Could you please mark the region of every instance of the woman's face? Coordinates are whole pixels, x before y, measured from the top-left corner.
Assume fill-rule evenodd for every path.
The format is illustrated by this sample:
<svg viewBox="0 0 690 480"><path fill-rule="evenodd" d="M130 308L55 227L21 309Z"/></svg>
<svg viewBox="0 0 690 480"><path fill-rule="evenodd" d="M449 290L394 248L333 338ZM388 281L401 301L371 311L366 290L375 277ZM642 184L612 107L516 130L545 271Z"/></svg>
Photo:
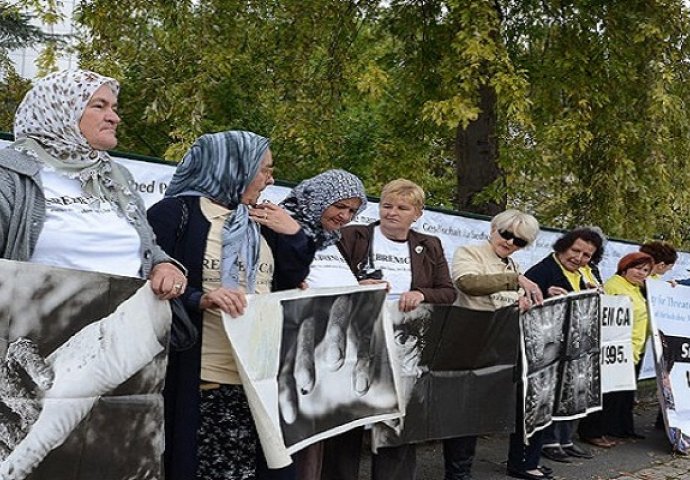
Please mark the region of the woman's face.
<svg viewBox="0 0 690 480"><path fill-rule="evenodd" d="M361 199L355 197L337 201L327 207L321 216L321 226L327 231L336 231L351 221L354 216L357 212L361 204Z"/></svg>
<svg viewBox="0 0 690 480"><path fill-rule="evenodd" d="M629 268L623 273L623 277L631 283L637 285L643 285L645 280L649 275L651 271L651 267L647 264L643 264L638 266Z"/></svg>
<svg viewBox="0 0 690 480"><path fill-rule="evenodd" d="M421 213L416 206L406 199L397 195L389 195L381 199L379 208L380 224L382 231L386 237L396 240L405 240L412 225L419 217Z"/></svg>
<svg viewBox="0 0 690 480"><path fill-rule="evenodd" d="M523 240L526 244L526 240L521 239L513 233L512 229L508 229L500 231L494 228L493 227L489 238L489 242L496 255L501 258L506 258L517 251L522 247L515 244L516 240L521 244ZM507 239L504 237L510 237Z"/></svg>
<svg viewBox="0 0 690 480"><path fill-rule="evenodd" d="M596 252L597 248L593 243L586 241L581 238L577 238L571 246L566 251L556 254L557 257L562 266L567 270L571 272L575 272L581 267L588 265L592 257Z"/></svg>
<svg viewBox="0 0 690 480"><path fill-rule="evenodd" d="M79 127L82 134L93 149L98 150L107 150L115 148L117 141L116 133L117 127L120 122L120 118L117 114L117 97L108 85L101 85L94 93L87 104L79 123Z"/></svg>
<svg viewBox="0 0 690 480"><path fill-rule="evenodd" d="M273 174L273 161L271 151L267 150L262 160L257 173L242 195L242 203L248 205L254 205L256 204L261 193L266 187L274 183Z"/></svg>
<svg viewBox="0 0 690 480"><path fill-rule="evenodd" d="M672 263L670 264L664 262L660 262L655 264L653 269L651 273L654 274L659 275L663 275L669 271L673 268L675 264Z"/></svg>

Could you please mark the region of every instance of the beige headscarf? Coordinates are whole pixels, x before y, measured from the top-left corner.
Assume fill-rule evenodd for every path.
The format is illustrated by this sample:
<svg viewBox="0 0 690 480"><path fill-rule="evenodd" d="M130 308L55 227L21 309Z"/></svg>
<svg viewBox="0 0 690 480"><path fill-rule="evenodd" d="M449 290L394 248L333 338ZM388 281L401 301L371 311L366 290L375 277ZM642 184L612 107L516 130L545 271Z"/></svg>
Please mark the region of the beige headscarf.
<svg viewBox="0 0 690 480"><path fill-rule="evenodd" d="M39 142L47 152L58 160L68 165L90 166L95 159L109 160L110 158L106 152L93 149L80 131L79 122L92 95L103 85L108 85L117 97L119 90L119 85L117 81L90 71L80 70L67 70L52 74L38 80L24 98L15 114L14 131L16 139L27 137L32 138Z"/></svg>
<svg viewBox="0 0 690 480"><path fill-rule="evenodd" d="M105 151L93 149L80 130L79 123L89 101L93 94L103 85L108 85L116 96L119 92L119 83L115 80L87 70L67 70L51 74L37 81L22 101L15 114L14 131L16 141L14 147L35 157L43 163L49 165L68 177L79 179L85 192L101 200L110 202L129 218L133 208L132 195L126 180L119 170L113 168L109 154Z"/></svg>

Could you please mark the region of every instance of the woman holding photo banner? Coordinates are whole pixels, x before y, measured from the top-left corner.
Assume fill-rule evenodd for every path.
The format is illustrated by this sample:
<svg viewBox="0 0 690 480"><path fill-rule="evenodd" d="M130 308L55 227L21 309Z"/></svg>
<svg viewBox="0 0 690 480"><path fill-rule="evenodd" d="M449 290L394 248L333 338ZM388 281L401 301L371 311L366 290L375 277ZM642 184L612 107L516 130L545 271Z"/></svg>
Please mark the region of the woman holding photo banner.
<svg viewBox="0 0 690 480"><path fill-rule="evenodd" d="M360 284L389 283L389 299L396 301L401 312L410 312L422 303L441 304L452 304L456 297L440 240L436 237L419 233L410 228L422 214L425 198L424 191L410 180L396 179L383 187L379 209L380 221L364 226L350 226L342 230L342 238L338 245L341 252ZM322 479L353 480L358 479L363 429L358 428L325 441L324 465ZM380 448L372 460L372 479L377 480L395 480L414 479L416 474L416 447L413 443L400 446ZM357 388L367 388L368 378L360 377L356 383Z"/></svg>
<svg viewBox="0 0 690 480"><path fill-rule="evenodd" d="M244 480L259 478L295 479L294 466L273 470L267 468L231 347L223 326L221 312L234 316L242 315L246 306L246 293L267 293L271 291L277 257L287 262L298 258L296 265L282 266L281 285L295 288L306 276L309 265L298 261L307 255L308 242L300 225L283 208L273 204L256 205L261 192L273 182L273 160L267 139L251 132L229 131L201 136L188 151L174 174L165 198L150 208L148 216L162 247L175 256L188 268L190 281L182 297L186 309L202 334L201 343L189 350L173 353L169 359L165 390L166 449L165 454L166 479L173 480L230 478ZM260 226L267 228L279 237L262 235Z"/></svg>
<svg viewBox="0 0 690 480"><path fill-rule="evenodd" d="M107 150L117 147L119 83L114 79L87 70L66 70L37 79L18 107L14 120L15 142L0 151L0 256L4 259L149 280L151 288L160 300L174 299L184 291L187 280L182 268L157 245L141 198L133 187L133 179L129 171L112 160ZM118 375L124 367L109 356L98 357L89 364L102 374L83 383L93 393ZM29 410L22 408L15 411L0 400L5 412L3 430L12 432L14 444L17 440L11 424L16 422L27 433L38 416L27 416ZM61 305L65 300L53 295L63 295L45 285L36 292L38 305ZM33 403L40 388L46 390L47 383L19 389L27 398L11 398L14 406ZM39 357L46 370L45 377L52 380L56 372ZM52 430L53 440L40 438L41 449L55 441L58 430ZM48 430L44 426L33 429L37 439ZM3 468L13 468L15 475L21 475L19 467L4 463ZM93 454L85 443L83 452L84 459ZM166 323L159 340L163 343L168 333ZM144 456L156 454L153 450L139 453ZM38 347L25 349L38 355ZM69 420L62 422L62 435ZM117 348L123 342L110 342ZM109 334L99 338L113 339Z"/></svg>
<svg viewBox="0 0 690 480"><path fill-rule="evenodd" d="M459 247L454 254L451 271L453 280L459 291L457 305L475 310L492 311L518 302L522 310L543 302L543 296L539 286L522 274L517 263L511 258L512 254L534 242L539 231L538 221L532 216L516 210L507 210L493 217L488 241L478 244ZM522 431L523 427L522 402L521 396L517 401L516 432L510 436L510 449L507 470L509 475L525 478L547 478L551 470L539 464L539 431L532 437L528 446L524 444ZM463 480L471 478L471 469L477 442L477 436L470 436L444 440L445 480Z"/></svg>
<svg viewBox="0 0 690 480"><path fill-rule="evenodd" d="M526 272L526 276L538 284L547 296L551 297L596 287L601 284L594 274L595 270L590 268L590 264L596 265L602 257L604 240L603 236L598 229L587 227L582 227L570 231L561 236L553 245L554 252L543 259ZM588 459L593 457L592 453L574 443L572 439L575 427L575 421L559 421L553 423L543 431L543 440L542 455L553 461L565 463L571 463L571 457Z"/></svg>
<svg viewBox="0 0 690 480"><path fill-rule="evenodd" d="M642 290L646 279L651 273L654 265L654 257L642 252L633 252L622 257L618 264L616 274L605 282L604 287L605 293L612 295L626 295L632 300L633 316L632 345L636 376L639 372L649 329L647 302ZM611 392L605 395L602 415L604 424L603 428L606 435L618 438L644 439L643 435L638 434L635 429L633 412L635 397L635 390L627 391Z"/></svg>
<svg viewBox="0 0 690 480"><path fill-rule="evenodd" d="M358 285L335 245L341 237L340 230L366 207L367 200L363 184L358 177L344 170L332 169L300 182L286 197L281 204L302 227L310 243L309 254L310 271L305 283L308 288L322 288L340 286ZM285 369L281 370L279 384L281 414L287 423L294 423L299 409L298 395L310 394L311 390L297 387L294 378L292 366L298 361L295 355L292 363ZM321 475L323 454L323 442L317 442L294 454L298 480L319 480ZM311 318L303 319L302 328L309 320L315 323L328 321L328 311L322 312L311 311ZM308 382L313 389L317 379L311 378ZM309 329L298 328L300 337Z"/></svg>

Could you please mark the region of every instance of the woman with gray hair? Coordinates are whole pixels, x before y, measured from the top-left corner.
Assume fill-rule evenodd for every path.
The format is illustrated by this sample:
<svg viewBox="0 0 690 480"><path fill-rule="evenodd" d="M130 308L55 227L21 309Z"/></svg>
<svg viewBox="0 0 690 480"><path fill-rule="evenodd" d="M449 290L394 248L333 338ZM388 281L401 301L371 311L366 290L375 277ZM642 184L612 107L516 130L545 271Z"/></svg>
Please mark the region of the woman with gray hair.
<svg viewBox="0 0 690 480"><path fill-rule="evenodd" d="M461 246L455 251L451 268L452 279L459 292L456 304L466 308L485 311L493 311L518 302L522 310L526 309L535 304L541 304L543 300L542 290L521 273L518 265L510 256L519 250L526 247L535 241L539 231L538 221L531 215L513 209L509 209L493 217L488 241L473 245ZM470 436L444 440L445 480L463 480L471 477L471 469L476 447L477 436ZM521 461L527 457L522 451L529 448L524 446L521 435L514 433L511 437L511 449L509 453L508 470L509 474L532 475L536 478L546 477L546 473L538 468L539 450L536 450L536 459L533 464ZM521 430L521 409L518 407L517 432Z"/></svg>
<svg viewBox="0 0 690 480"><path fill-rule="evenodd" d="M513 303L518 300L518 293L521 288L525 294L521 304L526 307L534 303L541 303L543 299L542 293L536 284L520 273L517 263L509 256L534 242L539 231L539 224L533 216L511 209L498 214L491 220L491 229L488 240L479 244L459 247L454 254L451 271L453 280L460 293L456 303L464 307L479 310L494 310Z"/></svg>

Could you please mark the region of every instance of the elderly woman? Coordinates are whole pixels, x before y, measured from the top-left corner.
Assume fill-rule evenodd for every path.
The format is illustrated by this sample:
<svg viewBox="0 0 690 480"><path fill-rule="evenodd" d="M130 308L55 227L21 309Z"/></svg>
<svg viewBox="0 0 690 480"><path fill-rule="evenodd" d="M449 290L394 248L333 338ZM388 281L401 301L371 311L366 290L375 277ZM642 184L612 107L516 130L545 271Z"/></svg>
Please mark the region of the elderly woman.
<svg viewBox="0 0 690 480"><path fill-rule="evenodd" d="M306 259L311 263L307 286L311 288L319 288L357 284L348 267L340 255L335 245L341 237L340 229L347 224L366 207L367 200L361 179L343 170L329 170L302 182L291 191L281 204L301 226L309 241L311 258ZM297 477L301 480L319 480L321 476L323 448L323 443L319 442L304 449L296 454ZM291 382L281 382L280 387L285 388ZM282 396L288 399L296 398L296 394ZM328 311L320 319L326 321L328 317ZM348 275L352 279L348 283Z"/></svg>
<svg viewBox="0 0 690 480"><path fill-rule="evenodd" d="M339 248L353 273L359 280L360 284L387 282L389 286L389 299L397 301L400 312L410 312L422 303L452 304L456 296L440 240L436 237L420 233L411 229L412 225L422 214L425 197L423 190L413 182L403 179L396 179L383 187L379 209L380 220L365 226L351 226L343 229ZM358 475L362 433L362 429L355 429L326 442L324 478L356 479ZM373 478L378 480L414 478L416 471L416 445L404 445L399 447L380 448L379 453L373 456Z"/></svg>
<svg viewBox="0 0 690 480"><path fill-rule="evenodd" d="M510 256L519 250L526 247L535 241L539 230L539 224L534 217L516 210L507 210L492 218L488 241L478 244L459 247L454 254L451 271L452 278L459 291L457 305L476 310L491 311L519 302L521 308L525 309L534 304L541 304L543 299L542 293L539 287L520 272L519 266ZM444 440L445 480L464 480L471 477L471 469L476 447L477 436L470 436ZM515 474L522 473L537 477L544 476L544 472L538 468L539 450L533 446L536 439L532 438L529 446L524 446L520 432L523 424L522 409L519 400L516 432L511 437L511 451L509 455L508 471Z"/></svg>
<svg viewBox="0 0 690 480"><path fill-rule="evenodd" d="M116 114L119 85L115 80L89 71L74 70L55 73L37 81L24 98L16 112L14 130L16 142L0 151L0 248L2 258L126 276L148 278L155 293L162 299L171 299L181 294L187 282L184 274L156 244L153 233L146 220L143 204L137 193L130 188L132 177L125 168L112 161L106 150L114 148L117 143L116 131L121 118Z"/></svg>
<svg viewBox="0 0 690 480"><path fill-rule="evenodd" d="M649 329L648 321L647 302L643 293L644 282L649 276L655 264L653 257L643 252L633 252L622 257L619 261L616 274L606 281L604 288L605 293L612 295L626 295L631 299L633 307L633 319L632 338L633 360L638 374ZM615 437L640 439L645 437L635 432L633 411L635 395L634 391L606 393L603 413L605 434Z"/></svg>
<svg viewBox="0 0 690 480"><path fill-rule="evenodd" d="M170 355L165 391L166 409L166 473L168 479L257 478L257 468L269 475L261 449L257 447L257 435L230 344L222 324L221 311L234 316L242 314L246 305L245 293L266 293L271 291L277 258L297 262L282 269L280 284L295 288L305 277L309 267L298 262L305 257L308 242L298 223L284 210L276 205L256 206L260 193L273 182L273 160L267 139L250 132L232 131L201 136L187 153L175 173L164 199L149 209L148 216L164 249L178 256L189 272L190 283L181 297L191 318L202 332L202 342L196 348ZM294 478L294 469L290 467L277 474L278 478ZM274 235L269 239L263 236L259 225L269 228ZM274 251L266 240L274 242Z"/></svg>
<svg viewBox="0 0 690 480"><path fill-rule="evenodd" d="M315 253L334 246L341 238L340 229L347 224L360 212L366 207L367 201L363 185L360 179L352 174L343 170L333 169L322 173L300 183L288 194L281 204L301 226L309 242L309 257L302 260L308 265L312 263ZM281 289L282 285L276 285L277 289Z"/></svg>
<svg viewBox="0 0 690 480"><path fill-rule="evenodd" d="M565 295L570 292L576 292L598 286L599 282L589 265L592 263L597 264L603 253L603 244L604 240L599 232L592 228L583 227L572 230L561 236L553 245L554 252L546 257L527 271L526 276L536 283L549 296ZM593 456L590 452L574 443L572 438L575 427L575 421L555 422L544 431L542 453L545 457L557 462L570 463L570 457L583 458L587 459Z"/></svg>

